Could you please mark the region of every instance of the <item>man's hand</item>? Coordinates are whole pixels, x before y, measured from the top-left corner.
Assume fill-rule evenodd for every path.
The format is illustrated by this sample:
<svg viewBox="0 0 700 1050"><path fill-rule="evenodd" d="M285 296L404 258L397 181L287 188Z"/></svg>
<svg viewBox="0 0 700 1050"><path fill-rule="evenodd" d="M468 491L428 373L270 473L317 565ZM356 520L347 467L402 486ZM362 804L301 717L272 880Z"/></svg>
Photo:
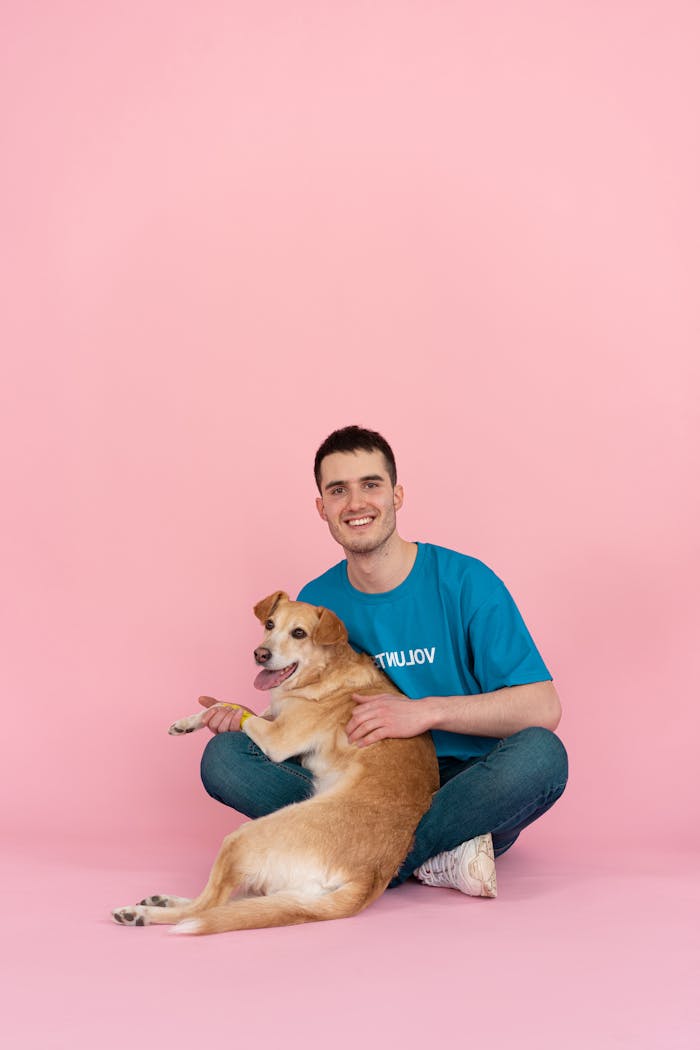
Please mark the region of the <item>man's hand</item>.
<svg viewBox="0 0 700 1050"><path fill-rule="evenodd" d="M232 704L225 707L220 707L215 705L230 703L226 701L218 701L214 698L207 696L199 696L198 703L209 710L204 713L203 722L212 733L219 733L240 730L240 718L246 711L253 715L256 713L242 705Z"/></svg>
<svg viewBox="0 0 700 1050"><path fill-rule="evenodd" d="M428 712L424 702L411 700L391 694L383 694L372 696L353 694L353 698L357 703L346 729L349 741L361 747L366 746L384 738L404 738L417 736L430 728Z"/></svg>

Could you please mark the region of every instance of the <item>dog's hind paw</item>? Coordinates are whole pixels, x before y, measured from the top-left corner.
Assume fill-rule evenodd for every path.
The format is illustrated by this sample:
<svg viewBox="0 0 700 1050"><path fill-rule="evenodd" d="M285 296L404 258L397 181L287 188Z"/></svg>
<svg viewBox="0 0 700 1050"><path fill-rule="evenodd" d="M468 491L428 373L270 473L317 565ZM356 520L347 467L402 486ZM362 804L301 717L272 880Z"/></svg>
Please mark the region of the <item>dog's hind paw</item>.
<svg viewBox="0 0 700 1050"><path fill-rule="evenodd" d="M143 926L151 924L145 913L145 909L139 905L134 905L115 909L112 912L112 917L115 922L122 925L139 926Z"/></svg>
<svg viewBox="0 0 700 1050"><path fill-rule="evenodd" d="M177 896L156 894L142 899L139 903L143 906L149 906L167 908L186 905L191 903L191 899Z"/></svg>

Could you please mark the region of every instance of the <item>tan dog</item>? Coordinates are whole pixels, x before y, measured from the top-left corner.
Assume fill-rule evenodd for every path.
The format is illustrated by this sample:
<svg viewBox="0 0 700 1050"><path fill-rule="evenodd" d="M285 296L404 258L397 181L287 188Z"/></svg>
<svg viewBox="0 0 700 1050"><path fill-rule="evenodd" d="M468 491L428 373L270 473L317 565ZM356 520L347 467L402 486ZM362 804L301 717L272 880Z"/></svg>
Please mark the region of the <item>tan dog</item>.
<svg viewBox="0 0 700 1050"><path fill-rule="evenodd" d="M315 777L313 797L247 823L225 838L204 891L194 900L159 895L111 913L120 924L179 923L174 932L209 933L340 918L356 914L381 895L409 852L415 830L439 785L437 760L430 734L408 739L386 739L362 748L349 743L345 729L354 707L352 693L398 692L369 656L352 650L343 624L331 611L291 600L281 590L258 603L254 612L265 628L263 643L255 652L257 662L265 666L256 679L256 687L271 690L272 703L263 716L248 716L242 729L274 763L298 756ZM201 725L202 713L171 725L172 733L190 732Z"/></svg>

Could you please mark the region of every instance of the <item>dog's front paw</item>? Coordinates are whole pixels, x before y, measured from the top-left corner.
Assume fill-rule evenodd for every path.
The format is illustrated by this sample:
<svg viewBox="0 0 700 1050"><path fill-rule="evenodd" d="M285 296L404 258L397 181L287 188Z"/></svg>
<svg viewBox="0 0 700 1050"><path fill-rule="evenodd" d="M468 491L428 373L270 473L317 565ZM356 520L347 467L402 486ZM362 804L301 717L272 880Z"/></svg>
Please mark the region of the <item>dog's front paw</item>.
<svg viewBox="0 0 700 1050"><path fill-rule="evenodd" d="M114 921L120 925L141 926L149 925L150 921L147 917L145 908L140 905L133 905L115 909L111 913Z"/></svg>
<svg viewBox="0 0 700 1050"><path fill-rule="evenodd" d="M181 735L190 733L201 728L203 724L202 720L205 712L198 712L198 713L178 720L170 725L168 732L171 735Z"/></svg>

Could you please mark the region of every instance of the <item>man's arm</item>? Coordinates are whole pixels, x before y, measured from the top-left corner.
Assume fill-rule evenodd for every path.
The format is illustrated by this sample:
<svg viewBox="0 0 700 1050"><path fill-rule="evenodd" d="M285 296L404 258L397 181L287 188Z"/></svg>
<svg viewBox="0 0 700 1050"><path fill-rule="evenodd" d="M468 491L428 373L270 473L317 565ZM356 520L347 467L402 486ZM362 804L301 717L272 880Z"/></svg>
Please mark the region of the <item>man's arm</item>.
<svg viewBox="0 0 700 1050"><path fill-rule="evenodd" d="M561 706L557 692L551 680L503 688L492 692L469 696L429 697L419 700L410 700L389 694L371 697L355 696L357 705L347 726L348 736L351 742L364 746L388 737L412 737L428 730L436 729L459 733L500 738L509 736L532 725L555 730L561 718Z"/></svg>

